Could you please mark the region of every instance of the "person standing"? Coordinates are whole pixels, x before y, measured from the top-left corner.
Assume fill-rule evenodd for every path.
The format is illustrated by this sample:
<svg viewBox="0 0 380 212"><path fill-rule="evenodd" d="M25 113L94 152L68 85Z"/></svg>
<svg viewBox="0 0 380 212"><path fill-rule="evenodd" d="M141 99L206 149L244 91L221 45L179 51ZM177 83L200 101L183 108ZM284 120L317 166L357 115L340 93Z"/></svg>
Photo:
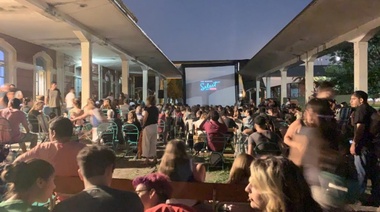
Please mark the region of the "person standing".
<svg viewBox="0 0 380 212"><path fill-rule="evenodd" d="M51 112L56 114L56 116L60 116L61 115L61 111L62 99L60 90L57 87L57 83L53 81L49 90L47 91L47 95L45 99L45 105L49 106L51 110Z"/></svg>
<svg viewBox="0 0 380 212"><path fill-rule="evenodd" d="M66 105L66 109L68 112L72 109L74 108L74 102L73 102L75 98L75 92L74 87L71 87L69 93L68 92L65 98Z"/></svg>
<svg viewBox="0 0 380 212"><path fill-rule="evenodd" d="M350 149L350 153L354 156L354 161L358 176L358 180L362 195L365 191L367 182L367 179L370 179L372 188L371 192L371 196L369 201L373 204L378 207L380 204L380 169L378 159L375 153L374 143L372 142L373 136L370 132L371 118L372 114L378 112L367 103L368 97L367 93L359 90L354 92L351 97L350 101L351 107L356 108L353 114L354 136Z"/></svg>
<svg viewBox="0 0 380 212"><path fill-rule="evenodd" d="M158 108L154 105L156 105L156 101L155 96L148 96L147 100L147 104L145 108L143 120L143 125L142 146L142 156L146 158L146 159L145 163L148 164L150 162L149 159L152 158L154 159L153 163L157 162L156 152L157 134L157 126L159 113Z"/></svg>

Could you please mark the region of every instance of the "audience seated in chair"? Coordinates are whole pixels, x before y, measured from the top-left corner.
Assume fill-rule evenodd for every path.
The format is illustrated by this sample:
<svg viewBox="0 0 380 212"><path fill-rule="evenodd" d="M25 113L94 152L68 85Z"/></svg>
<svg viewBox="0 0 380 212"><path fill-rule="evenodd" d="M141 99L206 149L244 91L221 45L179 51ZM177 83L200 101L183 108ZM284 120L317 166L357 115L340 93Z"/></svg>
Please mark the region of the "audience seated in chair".
<svg viewBox="0 0 380 212"><path fill-rule="evenodd" d="M192 160L188 155L186 151L186 147L184 141L177 139L170 141L167 145L159 167L157 171L164 174L170 177L170 181L189 182L195 181L200 182L204 182L206 175L206 170L204 164L195 164Z"/></svg>
<svg viewBox="0 0 380 212"><path fill-rule="evenodd" d="M28 120L32 127L31 132L35 133L39 133L39 123L37 117L42 114L42 111L44 104L43 102L36 102L30 110L29 109L28 116Z"/></svg>
<svg viewBox="0 0 380 212"><path fill-rule="evenodd" d="M113 212L124 211L143 212L144 208L137 194L127 191L123 191L110 188L113 173L116 161L116 155L112 150L105 146L94 145L87 147L80 151L77 157L79 168L78 172L81 179L83 180L85 189L81 192L59 203L53 210L53 212L81 212L85 211L96 212Z"/></svg>
<svg viewBox="0 0 380 212"><path fill-rule="evenodd" d="M15 162L22 161L26 161L30 159L35 158L42 159L47 161L53 165L56 171L56 175L61 176L78 176L77 172L78 168L76 161L76 157L79 151L87 145L78 142L71 139L73 134L73 126L70 120L66 118L62 117L57 117L50 122L49 127L49 132L50 142L44 142L39 144L35 147L27 152L21 155L17 158Z"/></svg>
<svg viewBox="0 0 380 212"><path fill-rule="evenodd" d="M248 137L248 154L254 156L258 154L261 155L269 155L267 154L277 155L281 154L280 143L280 139L277 134L267 129L266 122L267 124L267 120L264 116L258 115L254 120L254 128L257 130Z"/></svg>
<svg viewBox="0 0 380 212"><path fill-rule="evenodd" d="M218 112L214 110L209 113L210 119L209 121L206 121L207 119L200 125L200 129L205 130L209 141L208 144L209 149L213 151L222 151L223 148L224 150L224 140L222 141L210 139L210 138L215 137L219 137L224 134L227 133L227 126L223 123L221 123L218 121L220 117L219 116Z"/></svg>
<svg viewBox="0 0 380 212"><path fill-rule="evenodd" d="M171 198L173 188L171 187L169 178L166 175L158 173L153 173L145 176L135 178L132 183L134 187L136 192L140 198L144 206L145 212L164 212L168 211L183 212L195 212L195 209L185 205L179 204L167 204L166 201Z"/></svg>
<svg viewBox="0 0 380 212"><path fill-rule="evenodd" d="M285 158L272 156L264 159L257 159L251 164L250 169L251 175L249 179L249 183L245 189L248 194L251 207L262 211L310 211L314 212L319 211L323 211L316 201L312 198L310 189L300 169L291 161Z"/></svg>
<svg viewBox="0 0 380 212"><path fill-rule="evenodd" d="M186 151L186 147L184 141L177 139L169 142L167 145L159 167L158 172L169 176L171 181L184 182L204 182L206 175L206 167L202 164L197 164L193 162L188 155ZM192 206L196 205L199 202L195 200L179 199L172 199L168 202L173 203L180 203L185 205Z"/></svg>
<svg viewBox="0 0 380 212"><path fill-rule="evenodd" d="M232 165L227 183L232 184L248 184L248 180L250 176L250 165L252 162L254 158L250 155L244 153L240 153L235 159Z"/></svg>
<svg viewBox="0 0 380 212"><path fill-rule="evenodd" d="M20 147L24 153L25 152L28 151L27 150L25 142L31 142L30 144L30 148L32 148L37 144L38 136L35 134L31 134L29 129L28 124L25 113L19 110L20 108L21 100L14 98L9 101L8 108L6 108L0 111L0 116L8 120L11 126L12 131L11 132L12 139L12 143L19 143ZM20 132L20 125L21 123L24 128L26 132L27 133L24 133Z"/></svg>
<svg viewBox="0 0 380 212"><path fill-rule="evenodd" d="M25 162L20 162L6 166L1 174L2 180L10 185L4 201L0 203L0 211L25 212L48 212L48 208L32 206L33 202L39 202L44 203L51 197L55 188L54 179L54 169L52 165L44 160L37 159L33 159Z"/></svg>

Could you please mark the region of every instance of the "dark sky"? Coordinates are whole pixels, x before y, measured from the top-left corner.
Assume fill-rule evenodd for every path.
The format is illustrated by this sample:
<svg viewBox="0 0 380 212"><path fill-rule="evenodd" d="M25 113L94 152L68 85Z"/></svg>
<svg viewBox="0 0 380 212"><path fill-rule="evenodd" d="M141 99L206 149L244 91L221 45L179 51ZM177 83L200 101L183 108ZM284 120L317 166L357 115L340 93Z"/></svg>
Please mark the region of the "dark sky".
<svg viewBox="0 0 380 212"><path fill-rule="evenodd" d="M169 58L174 61L183 60L213 60L236 59L250 59L287 24L309 4L312 0L123 0L126 5L135 15L138 19L138 24Z"/></svg>

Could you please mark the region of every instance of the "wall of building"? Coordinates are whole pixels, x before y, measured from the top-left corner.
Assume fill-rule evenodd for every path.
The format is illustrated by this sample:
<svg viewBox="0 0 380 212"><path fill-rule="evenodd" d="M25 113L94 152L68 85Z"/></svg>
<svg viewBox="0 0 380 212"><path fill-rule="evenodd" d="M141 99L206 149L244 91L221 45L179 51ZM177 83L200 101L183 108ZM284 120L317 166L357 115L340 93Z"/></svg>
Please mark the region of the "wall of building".
<svg viewBox="0 0 380 212"><path fill-rule="evenodd" d="M36 68L34 60L36 56L41 56L44 58L48 58L51 62L50 66L47 68L51 73L50 75L46 72L45 83L46 83L45 88L48 89L51 80L58 81L58 87L65 96L73 86L77 91L78 96L81 89L81 68L78 64L79 58L73 58L72 56L57 52L54 50L46 48L42 46L36 45L29 42L0 33L0 39L2 39L16 50L16 61L4 61L7 63L16 63L11 65L14 67L15 72L11 73L13 71L7 71L5 75L13 74L16 83L15 83L18 88L23 91L25 97L34 97L36 93L35 88L36 86L35 79ZM120 71L112 70L93 63L91 74L91 90L94 97L98 98L99 95L105 94L99 85L99 80L104 78L104 74L109 73L112 81L106 89L113 91L117 96L120 92L121 86L119 85ZM4 49L0 44L0 50Z"/></svg>

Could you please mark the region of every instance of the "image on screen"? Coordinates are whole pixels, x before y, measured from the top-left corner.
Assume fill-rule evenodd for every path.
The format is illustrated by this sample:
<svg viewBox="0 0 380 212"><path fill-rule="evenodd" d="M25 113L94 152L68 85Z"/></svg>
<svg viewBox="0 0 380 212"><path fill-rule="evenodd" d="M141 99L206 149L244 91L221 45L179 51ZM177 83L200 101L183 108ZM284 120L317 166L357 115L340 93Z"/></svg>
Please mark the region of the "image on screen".
<svg viewBox="0 0 380 212"><path fill-rule="evenodd" d="M191 106L199 104L200 105L234 105L236 101L235 88L235 70L234 66L222 66L218 67L205 67L187 68L185 69L186 75L186 103Z"/></svg>

